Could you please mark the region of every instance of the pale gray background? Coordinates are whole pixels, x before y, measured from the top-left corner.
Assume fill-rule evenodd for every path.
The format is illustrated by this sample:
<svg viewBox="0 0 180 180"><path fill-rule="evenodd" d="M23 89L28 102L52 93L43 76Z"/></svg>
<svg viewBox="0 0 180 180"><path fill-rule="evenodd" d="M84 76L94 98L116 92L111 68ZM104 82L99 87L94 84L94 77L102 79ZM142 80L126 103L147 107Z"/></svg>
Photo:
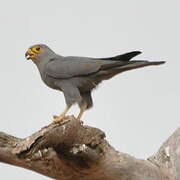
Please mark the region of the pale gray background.
<svg viewBox="0 0 180 180"><path fill-rule="evenodd" d="M1 88L0 91L1 126L0 130L19 137L26 137L49 123L53 115L61 112L65 105L63 95L56 91L50 89L43 84L35 66L31 61L25 61L24 54L28 47L35 43L46 43L54 50L63 55L76 55L98 57L103 57L117 55L128 51L137 50L143 51L143 54L138 57L138 59L156 60L166 60L167 64L156 67L151 67L127 72L115 77L114 79L104 82L93 94L95 106L84 115L83 120L88 124L100 128L106 132L107 138L112 145L117 149L121 151L126 152L139 158L146 158L156 152L160 146L179 125L180 115L179 109L180 103L180 79L179 75L180 57L179 53L180 39L179 35L180 31L180 4L179 0L153 0L149 1L143 0L73 0L31 0L29 1L21 0L12 1L12 0L1 1L0 6L0 56L1 60L0 75ZM3 164L0 164L0 179L14 179L39 180L50 179L35 173L18 168ZM72 112L77 112L76 106Z"/></svg>

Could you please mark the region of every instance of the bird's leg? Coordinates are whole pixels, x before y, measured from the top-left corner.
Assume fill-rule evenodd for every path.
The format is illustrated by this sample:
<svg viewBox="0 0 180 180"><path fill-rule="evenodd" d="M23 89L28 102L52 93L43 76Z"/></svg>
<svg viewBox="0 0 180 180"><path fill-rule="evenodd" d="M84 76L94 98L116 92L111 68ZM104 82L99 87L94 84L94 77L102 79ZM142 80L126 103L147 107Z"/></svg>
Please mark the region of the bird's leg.
<svg viewBox="0 0 180 180"><path fill-rule="evenodd" d="M51 123L54 124L58 123L62 121L63 121L64 118L66 114L69 110L71 107L72 106L67 106L63 112L58 116L54 116L54 121Z"/></svg>
<svg viewBox="0 0 180 180"><path fill-rule="evenodd" d="M77 117L78 120L80 120L83 114L87 107L87 104L86 103L81 106L80 107L80 112Z"/></svg>

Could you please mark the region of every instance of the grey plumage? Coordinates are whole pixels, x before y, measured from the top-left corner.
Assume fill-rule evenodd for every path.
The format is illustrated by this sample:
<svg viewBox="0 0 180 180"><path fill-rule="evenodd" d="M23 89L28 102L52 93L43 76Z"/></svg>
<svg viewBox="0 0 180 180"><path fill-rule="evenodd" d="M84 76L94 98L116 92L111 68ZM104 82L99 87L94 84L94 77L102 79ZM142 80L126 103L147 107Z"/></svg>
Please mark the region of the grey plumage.
<svg viewBox="0 0 180 180"><path fill-rule="evenodd" d="M41 75L42 79L46 85L54 89L63 91L67 106L66 110L59 116L57 116L55 122L58 122L63 119L68 110L73 104L78 103L81 109L80 113L78 117L79 119L86 108L87 109L93 106L91 92L101 81L109 79L118 74L128 70L154 65L159 65L164 63L164 61L154 61L154 62L134 60L131 61L131 59L141 53L140 51L135 51L113 57L105 58L97 58L79 57L75 57L71 56L67 57L61 56L52 51L48 46L41 44L35 45L29 48L26 54L27 59L32 59L37 66Z"/></svg>

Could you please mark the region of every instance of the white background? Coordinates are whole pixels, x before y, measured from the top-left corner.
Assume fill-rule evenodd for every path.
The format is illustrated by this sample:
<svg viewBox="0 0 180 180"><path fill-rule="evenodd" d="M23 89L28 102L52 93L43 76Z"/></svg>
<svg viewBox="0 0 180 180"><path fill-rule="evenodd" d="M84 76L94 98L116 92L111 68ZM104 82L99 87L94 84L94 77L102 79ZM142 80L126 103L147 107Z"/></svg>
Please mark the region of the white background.
<svg viewBox="0 0 180 180"><path fill-rule="evenodd" d="M106 132L107 138L111 144L119 151L126 152L138 158L147 158L156 152L161 145L179 126L180 115L179 111L180 103L180 57L179 53L180 43L180 20L179 22L180 12L179 10L180 4L178 0L165 1L163 0L153 0L149 1L141 0L128 0L124 1L120 0L93 0L89 1L79 0L33 0L29 1L21 0L12 1L8 0L4 1L0 0L0 7L0 111L0 130L21 138L30 135L52 121L52 115L60 113L64 108L65 104L63 95L59 92L46 87L41 80L36 67L31 61L27 61L24 56L25 52L29 46L38 43L44 43L48 45L57 53L64 55L73 55L95 57L104 57L116 55L130 51L137 50L143 51L143 54L137 57L138 60L167 60L166 64L161 66L144 68L126 72L117 76L111 80L104 82L93 94L94 104L94 108L86 112L83 117L86 124L99 128ZM32 172L19 168L3 164L0 164L0 179L9 179L43 180L48 178ZM77 106L70 114L77 112Z"/></svg>

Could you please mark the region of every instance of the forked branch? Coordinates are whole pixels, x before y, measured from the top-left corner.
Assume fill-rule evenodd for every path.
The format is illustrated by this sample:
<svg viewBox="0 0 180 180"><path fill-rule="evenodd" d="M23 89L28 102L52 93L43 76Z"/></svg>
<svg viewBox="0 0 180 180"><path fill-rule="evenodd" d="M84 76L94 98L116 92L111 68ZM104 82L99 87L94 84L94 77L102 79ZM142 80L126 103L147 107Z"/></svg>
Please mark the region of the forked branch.
<svg viewBox="0 0 180 180"><path fill-rule="evenodd" d="M7 133L0 132L0 162L22 167L28 169L35 171L49 177L60 180L180 180L180 128L167 140L156 154L147 160L139 160L127 154L116 151L106 140L104 132L98 129L87 126L81 124L81 122L73 117L67 117L61 124L51 125L43 128L31 136L24 139L17 138L6 134Z"/></svg>

